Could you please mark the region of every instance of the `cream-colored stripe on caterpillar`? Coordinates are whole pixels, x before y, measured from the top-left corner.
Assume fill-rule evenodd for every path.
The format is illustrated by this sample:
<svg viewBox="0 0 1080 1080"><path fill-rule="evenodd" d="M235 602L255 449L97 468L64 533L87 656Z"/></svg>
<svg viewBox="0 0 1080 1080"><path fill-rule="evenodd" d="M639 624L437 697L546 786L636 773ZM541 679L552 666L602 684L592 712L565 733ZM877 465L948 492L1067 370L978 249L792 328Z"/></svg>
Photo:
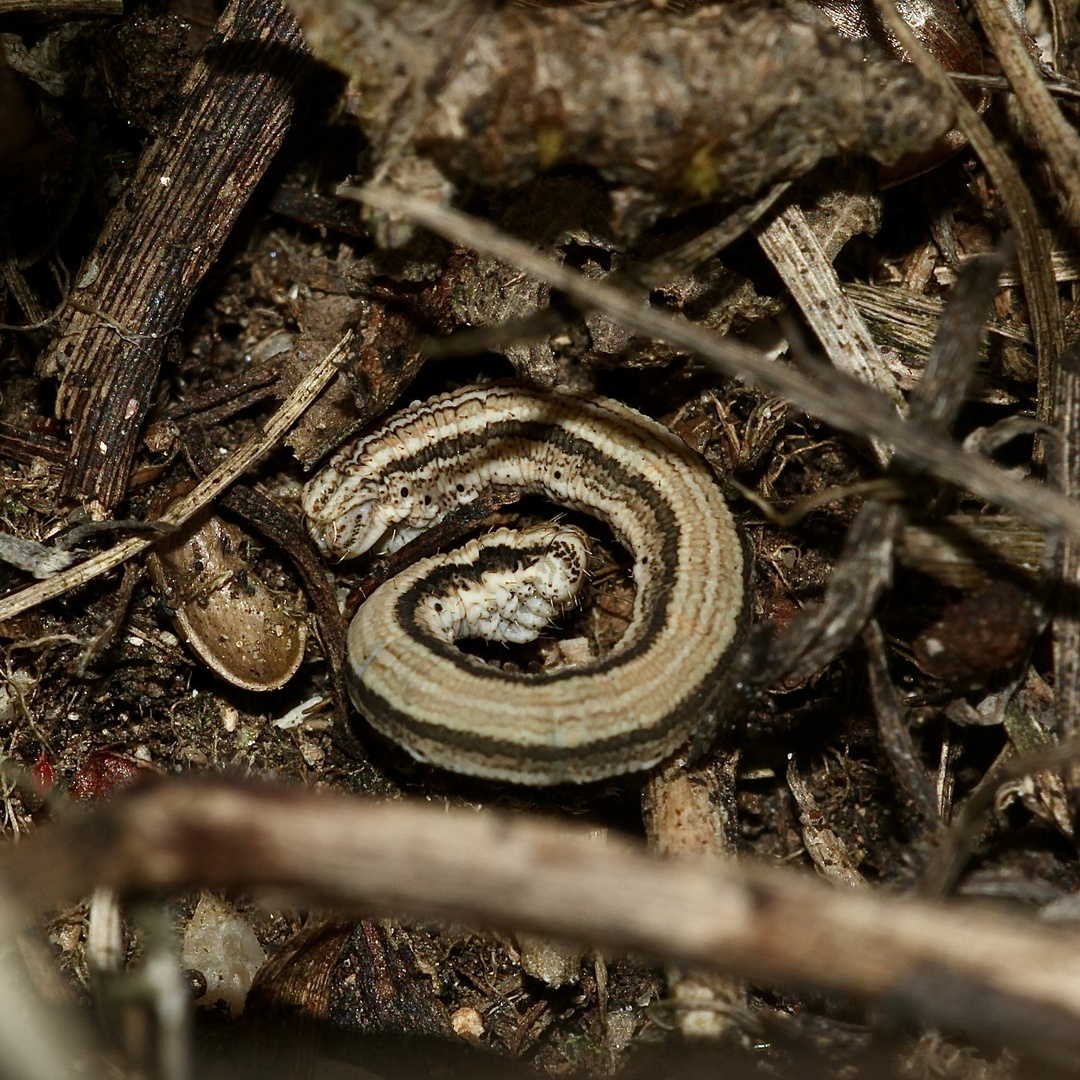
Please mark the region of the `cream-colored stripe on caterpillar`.
<svg viewBox="0 0 1080 1080"><path fill-rule="evenodd" d="M742 630L746 606L743 546L729 510L709 469L681 440L660 425L616 401L585 393L498 384L465 389L410 406L376 431L346 447L304 489L303 504L312 534L326 554L348 559L369 549L394 550L454 509L498 488L537 495L603 520L633 556L636 593L632 620L610 655L581 667L540 674L509 673L463 653L432 632L419 613L427 596L457 578L471 581L474 594L485 573L498 577L537 555L537 539L500 532L497 539L424 561L380 588L361 608L348 631L347 673L354 702L374 727L419 759L457 772L532 785L587 782L651 767L678 749L718 705L725 669Z"/></svg>

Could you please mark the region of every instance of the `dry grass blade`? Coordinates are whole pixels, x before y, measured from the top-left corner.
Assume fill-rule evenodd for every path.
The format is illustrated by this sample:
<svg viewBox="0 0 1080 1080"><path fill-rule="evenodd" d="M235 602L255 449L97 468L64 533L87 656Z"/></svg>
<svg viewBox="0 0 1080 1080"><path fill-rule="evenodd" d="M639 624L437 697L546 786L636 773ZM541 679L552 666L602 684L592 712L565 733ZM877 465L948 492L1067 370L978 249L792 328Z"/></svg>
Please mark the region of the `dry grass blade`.
<svg viewBox="0 0 1080 1080"><path fill-rule="evenodd" d="M781 277L835 367L873 387L892 402L900 414L906 410L904 399L877 345L853 302L844 293L836 272L799 206L790 203L765 224L755 225L754 231L759 243ZM886 464L889 457L887 447L875 445L880 464Z"/></svg>
<svg viewBox="0 0 1080 1080"><path fill-rule="evenodd" d="M180 525L210 502L273 449L279 440L313 401L336 372L349 347L348 336L321 360L315 364L289 397L264 426L260 434L250 440L183 498L177 501L160 520L165 525ZM28 587L0 600L0 621L10 618L83 585L151 546L158 537L135 536L129 538L52 578Z"/></svg>

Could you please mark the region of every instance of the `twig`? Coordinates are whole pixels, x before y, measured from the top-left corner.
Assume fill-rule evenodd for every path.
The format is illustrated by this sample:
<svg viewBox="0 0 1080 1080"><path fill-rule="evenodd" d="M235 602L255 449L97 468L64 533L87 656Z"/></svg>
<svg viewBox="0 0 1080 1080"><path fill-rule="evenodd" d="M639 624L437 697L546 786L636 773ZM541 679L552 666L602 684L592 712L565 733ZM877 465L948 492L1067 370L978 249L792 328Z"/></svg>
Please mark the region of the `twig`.
<svg viewBox="0 0 1080 1080"><path fill-rule="evenodd" d="M355 197L378 208L415 219L449 240L494 256L567 293L582 305L602 311L633 331L691 350L722 374L744 380L847 432L883 441L904 457L913 469L923 469L1048 528L1063 529L1080 537L1080 507L1045 486L1020 482L984 458L960 450L953 443L922 426L902 421L889 400L824 364L809 364L811 377L769 360L756 350L730 338L720 338L705 329L657 310L645 308L634 298L549 259L484 222L454 210L382 186L350 190Z"/></svg>
<svg viewBox="0 0 1080 1080"><path fill-rule="evenodd" d="M53 17L63 16L77 18L96 16L117 16L123 14L123 0L0 0L0 16L16 13L35 12Z"/></svg>
<svg viewBox="0 0 1080 1080"><path fill-rule="evenodd" d="M881 335L904 356L925 358L931 346L944 305L939 298L914 293L902 286L873 286L856 283L844 283L843 290L864 318L875 325ZM1029 328L992 315L987 320L988 331L997 337L1030 345L1032 340ZM1018 285L1019 279L1005 272L999 280L999 286Z"/></svg>
<svg viewBox="0 0 1080 1080"><path fill-rule="evenodd" d="M933 782L919 758L896 691L889 674L883 636L876 620L871 619L863 631L863 640L868 656L867 668L878 726L879 738L896 773L919 813L929 823L936 824L939 820L937 796Z"/></svg>
<svg viewBox="0 0 1080 1080"><path fill-rule="evenodd" d="M773 644L763 679L804 679L846 647L861 630L869 656L870 680L882 745L901 781L925 818L937 822L936 799L932 784L921 767L890 679L880 629L870 617L882 591L891 581L894 546L907 517L902 506L873 499L868 501L848 531L843 552L820 604L791 621ZM943 432L951 426L963 402L985 334L984 313L990 304L1003 257L999 254L968 264L942 313L925 373L911 395L910 416ZM903 472L895 465L890 472Z"/></svg>
<svg viewBox="0 0 1080 1080"><path fill-rule="evenodd" d="M644 264L632 267L629 272L630 278L653 289L666 284L676 277L687 272L717 254L758 222L791 187L791 183L786 181L774 185L760 198L750 205L734 210L719 223L672 250L666 252Z"/></svg>
<svg viewBox="0 0 1080 1080"><path fill-rule="evenodd" d="M796 755L790 754L786 774L787 784L796 806L804 848L820 874L838 885L853 888L866 888L868 883L859 871L856 862L844 841L829 825L825 814L818 805L809 785L802 779Z"/></svg>
<svg viewBox="0 0 1080 1080"><path fill-rule="evenodd" d="M1 853L0 870L25 903L39 909L84 895L99 883L122 890L176 890L197 884L228 888L270 887L301 905L333 904L346 910L411 913L529 931L716 968L753 979L823 988L885 1003L892 1010L931 1023L945 1019L972 1034L1027 1047L1043 1056L1077 1050L1080 1016L1080 939L1076 934L975 907L944 906L870 891L836 890L802 875L741 861L656 858L630 839L597 843L588 826L558 825L483 811L448 809L411 801L382 803L216 781L167 781L119 794L89 813L46 827Z"/></svg>
<svg viewBox="0 0 1080 1080"><path fill-rule="evenodd" d="M1052 602L1053 632L1054 696L1057 735L1062 738L1080 733L1080 544L1074 538L1061 538L1054 554L1056 589ZM1055 371L1055 409L1062 436L1062 446L1054 472L1060 491L1074 500L1080 493L1080 350L1073 346L1061 356ZM1069 772L1070 787L1075 789L1078 776Z"/></svg>
<svg viewBox="0 0 1080 1080"><path fill-rule="evenodd" d="M754 683L766 689L783 682L793 685L809 677L835 658L855 640L872 613L882 593L892 582L894 539L907 518L900 504L869 499L848 529L843 550L820 602L802 613L777 634L768 651L767 660L753 673Z"/></svg>
<svg viewBox="0 0 1080 1080"><path fill-rule="evenodd" d="M97 660L109 646L126 618L134 590L142 575L142 566L128 562L125 566L120 586L113 602L113 609L106 618L103 626L86 644L78 663L76 670L77 677L83 678L89 666Z"/></svg>
<svg viewBox="0 0 1080 1080"><path fill-rule="evenodd" d="M4 1074L10 1080L71 1080L74 1062L78 1062L79 1075L91 1080L105 1076L105 1071L95 1064L95 1047L84 1017L74 1009L66 1009L59 1014L44 1007L26 962L27 948L45 956L43 970L49 970L46 943L25 941L26 912L14 899L9 891L0 884L0 1051ZM34 955L35 962L43 957Z"/></svg>
<svg viewBox="0 0 1080 1080"><path fill-rule="evenodd" d="M970 73L949 72L950 78L955 82L962 85L971 85L990 90L1009 92L1012 88L1007 78L999 76ZM1057 83L1044 83L1045 89L1052 95L1074 99L1080 99L1080 86L1073 81Z"/></svg>
<svg viewBox="0 0 1080 1080"><path fill-rule="evenodd" d="M643 794L643 815L650 850L661 855L736 858L738 828L736 776L741 753L738 749L725 749L690 767L681 757L651 775ZM747 1009L747 990L743 981L716 972L668 965L666 975L668 1003L673 1007L675 1022L686 1036L719 1039L737 1037Z"/></svg>
<svg viewBox="0 0 1080 1080"><path fill-rule="evenodd" d="M897 11L894 0L874 0L882 17L922 75L939 86L955 107L958 125L983 163L1005 206L1012 224L1018 235L1018 259L1033 329L1038 368L1038 397L1039 419L1049 421L1051 394L1051 366L1064 347L1064 329L1055 283L1052 276L1049 242L1040 227L1036 205L1015 164L996 142L981 118L941 66L920 43Z"/></svg>
<svg viewBox="0 0 1080 1080"><path fill-rule="evenodd" d="M1027 118L1038 135L1043 149L1063 190L1065 216L1074 230L1080 229L1080 137L1062 114L1044 82L1023 40L1018 25L1003 0L973 0L973 6L995 55L1006 75Z"/></svg>
<svg viewBox="0 0 1080 1080"><path fill-rule="evenodd" d="M765 195L750 205L737 208L717 224L694 236L688 241L646 262L633 264L609 278L609 284L639 286L654 289L690 272L732 243L764 216L791 186L789 181L774 185ZM503 344L545 340L565 329L579 313L572 306L553 296L547 306L523 316L509 318L494 325L455 330L452 334L426 338L422 342L423 355L429 359L470 355L499 348Z"/></svg>
<svg viewBox="0 0 1080 1080"><path fill-rule="evenodd" d="M953 588L974 592L996 579L1005 578L1030 589L1042 578L1042 559L1045 543L1044 533L1011 515L956 514L946 516L939 521L908 526L904 531L898 556L904 565Z"/></svg>
<svg viewBox="0 0 1080 1080"><path fill-rule="evenodd" d="M756 665L751 679L759 686L771 687L784 680L790 683L805 679L834 658L853 641L867 623L882 592L891 584L895 542L907 518L903 505L887 502L880 497L868 499L849 529L842 552L820 603L803 611L775 636L763 661ZM924 375L911 394L910 417L940 430L949 428L961 406L986 332L983 315L992 298L1002 259L1000 255L984 257L966 267L951 295L939 323ZM898 743L884 730L885 748L889 753ZM903 471L898 465L886 472L886 479ZM897 770L903 773L907 764L900 762Z"/></svg>
<svg viewBox="0 0 1080 1080"><path fill-rule="evenodd" d="M348 335L313 367L266 424L261 433L250 439L184 497L174 504L160 520L165 525L178 526L211 501L273 449L277 442L306 409L337 371L338 365L348 353L352 335ZM28 587L0 600L0 621L6 620L88 582L151 546L159 536L129 538L55 577Z"/></svg>

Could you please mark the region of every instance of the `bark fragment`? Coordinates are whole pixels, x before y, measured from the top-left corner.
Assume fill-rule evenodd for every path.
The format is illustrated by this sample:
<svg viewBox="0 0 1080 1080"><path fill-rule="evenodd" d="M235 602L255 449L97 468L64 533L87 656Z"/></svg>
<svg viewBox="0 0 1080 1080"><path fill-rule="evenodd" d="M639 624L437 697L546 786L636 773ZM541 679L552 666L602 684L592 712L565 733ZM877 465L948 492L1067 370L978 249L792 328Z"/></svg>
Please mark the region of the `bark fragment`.
<svg viewBox="0 0 1080 1080"><path fill-rule="evenodd" d="M391 4L360 1L329 5L320 0L292 0L315 54L354 78L353 106L383 165L376 176L393 180L413 153L429 159L454 181L513 187L556 165L587 165L624 190L618 215L629 232L656 212L705 200L751 197L770 183L804 174L821 159L850 151L889 164L933 144L951 125L951 110L911 69L842 39L824 17L756 5L711 5L686 15L628 6L547 10L510 5L492 6L458 0Z"/></svg>
<svg viewBox="0 0 1080 1080"><path fill-rule="evenodd" d="M61 376L56 415L73 422L73 441L62 485L63 494L80 498L102 515L118 503L125 493L132 457L155 391L163 350L253 189L278 148L291 119L296 87L308 61L294 18L274 0L233 0L219 21L216 33L189 75L180 94L184 103L174 124L146 148L129 189L113 208L96 246L83 265L61 314L57 334L39 364L40 374Z"/></svg>

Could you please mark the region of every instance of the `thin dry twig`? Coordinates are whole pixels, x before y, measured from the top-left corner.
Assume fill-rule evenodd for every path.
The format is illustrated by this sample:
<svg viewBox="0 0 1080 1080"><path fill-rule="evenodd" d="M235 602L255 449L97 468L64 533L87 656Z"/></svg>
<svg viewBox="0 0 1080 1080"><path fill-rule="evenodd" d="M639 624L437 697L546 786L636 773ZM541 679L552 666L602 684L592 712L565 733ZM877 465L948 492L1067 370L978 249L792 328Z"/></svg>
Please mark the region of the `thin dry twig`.
<svg viewBox="0 0 1080 1080"><path fill-rule="evenodd" d="M825 815L818 804L810 785L802 778L796 757L793 753L789 758L786 776L788 787L796 806L805 850L821 875L838 885L859 889L866 888L868 883L859 871L856 861L844 840L829 826Z"/></svg>
<svg viewBox="0 0 1080 1080"><path fill-rule="evenodd" d="M764 217L791 186L791 182L786 181L774 185L761 197L747 206L740 207L725 216L721 222L674 249L631 269L630 276L638 282L651 288L659 287L716 255Z"/></svg>
<svg viewBox="0 0 1080 1080"><path fill-rule="evenodd" d="M689 350L723 374L746 381L843 430L887 443L915 469L923 469L1041 524L1080 536L1080 507L1045 486L1018 481L986 459L959 449L955 444L923 426L902 421L888 399L824 364L809 364L809 376L769 360L758 351L730 338L721 338L700 327L657 310L642 307L636 299L600 281L588 279L569 266L558 264L486 223L462 213L385 187L349 189L355 197L380 209L411 218L452 241L500 259L565 292L583 306L598 309L632 330Z"/></svg>
<svg viewBox="0 0 1080 1080"><path fill-rule="evenodd" d="M1065 215L1074 230L1080 229L1080 137L1064 117L1045 84L1024 42L1016 21L1004 0L973 0L973 6L995 55L1002 67L1027 118L1038 135L1041 145L1063 189Z"/></svg>
<svg viewBox="0 0 1080 1080"><path fill-rule="evenodd" d="M259 433L250 439L184 497L173 504L161 519L163 525L179 526L210 502L273 449L278 441L308 407L338 370L338 366L348 354L352 338L351 333L311 369ZM134 536L129 538L52 578L28 587L0 600L0 621L6 620L84 584L150 547L161 537Z"/></svg>
<svg viewBox="0 0 1080 1080"><path fill-rule="evenodd" d="M919 757L896 690L890 678L882 633L876 620L871 619L863 630L863 640L868 656L867 668L878 725L879 736L899 779L921 815L926 821L935 824L939 821L938 804L934 784Z"/></svg>
<svg viewBox="0 0 1080 1080"><path fill-rule="evenodd" d="M968 85L1000 92L1010 92L1012 88L1007 77L974 73L949 72L950 76L959 85ZM1080 86L1070 80L1066 82L1044 84L1046 90L1053 96L1075 99L1080 98Z"/></svg>
<svg viewBox="0 0 1080 1080"><path fill-rule="evenodd" d="M891 582L894 546L907 517L903 507L873 498L866 503L849 530L843 552L820 603L792 621L774 640L764 676L772 686L781 678L804 679L841 652L861 630L869 657L870 682L882 745L900 779L924 818L937 822L937 802L932 785L921 766L889 676L881 631L870 617L881 593ZM965 268L941 316L925 373L911 395L910 412L912 419L931 424L939 431L948 431L962 405L986 331L983 314L990 303L1003 258L999 253L971 263Z"/></svg>
<svg viewBox="0 0 1080 1080"><path fill-rule="evenodd" d="M997 143L983 121L936 59L922 46L898 12L893 0L874 0L882 17L922 75L939 86L947 94L955 109L958 127L968 139L997 189L1018 237L1017 255L1032 325L1038 368L1038 419L1049 421L1051 406L1051 368L1064 346L1064 327L1052 272L1049 241L1039 225L1039 216L1034 200L1013 161Z"/></svg>
<svg viewBox="0 0 1080 1080"><path fill-rule="evenodd" d="M73 1062L79 1062L79 1075L91 1080L105 1076L105 1071L95 1066L94 1043L84 1017L74 1009L47 1009L43 1004L26 961L26 950L36 948L43 954L46 949L44 942L28 942L24 936L28 914L7 889L0 885L0 1057L5 1075L20 1080L71 1080Z"/></svg>
<svg viewBox="0 0 1080 1080"><path fill-rule="evenodd" d="M77 18L96 16L116 16L123 13L123 0L0 0L0 16L16 13L35 12L54 17L63 16Z"/></svg>
<svg viewBox="0 0 1080 1080"><path fill-rule="evenodd" d="M753 673L756 685L772 688L782 681L795 684L809 677L837 657L857 636L871 615L882 593L892 582L894 539L906 519L902 506L874 499L867 501L849 528L842 552L821 601L790 622L777 634L768 651L768 660Z"/></svg>

